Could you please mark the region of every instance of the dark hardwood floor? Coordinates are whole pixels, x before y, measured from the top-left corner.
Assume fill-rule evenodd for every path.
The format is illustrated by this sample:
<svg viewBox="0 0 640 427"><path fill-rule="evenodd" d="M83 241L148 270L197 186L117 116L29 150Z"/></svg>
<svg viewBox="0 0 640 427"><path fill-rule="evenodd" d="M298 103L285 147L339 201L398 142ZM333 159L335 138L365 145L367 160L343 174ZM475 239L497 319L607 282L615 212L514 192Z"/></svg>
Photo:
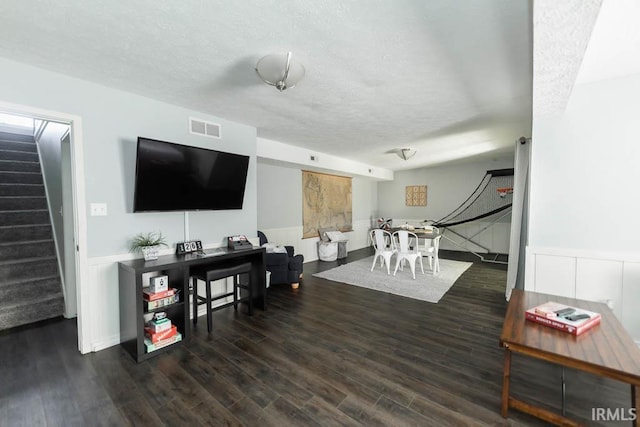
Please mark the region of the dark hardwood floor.
<svg viewBox="0 0 640 427"><path fill-rule="evenodd" d="M77 350L77 333L74 320L51 321L0 334L0 426L49 426L142 425L353 426L462 426L481 425L543 426L542 422L513 410L505 421L500 415L503 352L498 343L506 306L503 293L507 274L503 265L474 263L437 305L315 278L311 274L336 266L337 262L313 262L305 264L305 272L299 290L274 284L269 290L267 311L256 310L252 318L231 308L214 313L214 331L208 335L205 322L201 321L186 344L137 365L119 346L83 356ZM566 413L587 425L603 425L591 421L591 407L628 408L630 401L629 388L622 384L567 369ZM513 394L556 409L560 408L560 367L514 355L512 373ZM442 258L476 260L464 253L442 251ZM371 255L369 248L350 253L347 262Z"/></svg>

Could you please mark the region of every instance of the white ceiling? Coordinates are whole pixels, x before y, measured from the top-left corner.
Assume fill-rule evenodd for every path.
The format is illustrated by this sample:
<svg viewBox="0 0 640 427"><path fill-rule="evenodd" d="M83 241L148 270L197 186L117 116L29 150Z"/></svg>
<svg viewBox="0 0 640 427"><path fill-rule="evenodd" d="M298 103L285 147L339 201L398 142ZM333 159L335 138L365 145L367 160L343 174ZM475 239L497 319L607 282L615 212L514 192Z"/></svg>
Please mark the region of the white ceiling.
<svg viewBox="0 0 640 427"><path fill-rule="evenodd" d="M82 0L3 0L0 4L0 56L164 101L257 127L258 136L394 170L406 169L481 156L492 158L506 155L520 136L530 136L532 99L532 6L530 1L499 0L384 0L318 1L248 0L236 2L186 0L167 2L147 0L102 2ZM282 93L258 80L253 67L264 54L290 52L306 67L306 76L299 85ZM416 156L406 162L389 151L406 146L418 150Z"/></svg>
<svg viewBox="0 0 640 427"><path fill-rule="evenodd" d="M602 4L587 48L576 80L577 84L626 76L627 75L640 73L640 2L636 0L604 0Z"/></svg>

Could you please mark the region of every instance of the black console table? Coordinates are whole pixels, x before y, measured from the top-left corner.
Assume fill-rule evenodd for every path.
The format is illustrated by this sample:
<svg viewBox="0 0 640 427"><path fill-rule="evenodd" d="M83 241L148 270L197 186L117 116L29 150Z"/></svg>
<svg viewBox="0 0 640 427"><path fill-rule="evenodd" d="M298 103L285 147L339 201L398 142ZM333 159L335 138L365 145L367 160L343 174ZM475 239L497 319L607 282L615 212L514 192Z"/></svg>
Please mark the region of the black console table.
<svg viewBox="0 0 640 427"><path fill-rule="evenodd" d="M137 259L119 263L119 286L120 332L121 345L139 362L143 361L187 340L189 336L190 325L189 320L189 279L191 269L206 266L217 268L223 268L246 262L252 263L251 282L254 306L266 310L266 269L264 248L255 247L248 249L236 250L232 251L225 248L211 249L204 255L191 254L162 256L152 261ZM144 341L144 315L155 311L164 311L182 335L183 340L151 352L146 352ZM143 289L149 283L143 283L144 273L155 273L168 276L168 286L178 291L179 302L155 310L145 311Z"/></svg>

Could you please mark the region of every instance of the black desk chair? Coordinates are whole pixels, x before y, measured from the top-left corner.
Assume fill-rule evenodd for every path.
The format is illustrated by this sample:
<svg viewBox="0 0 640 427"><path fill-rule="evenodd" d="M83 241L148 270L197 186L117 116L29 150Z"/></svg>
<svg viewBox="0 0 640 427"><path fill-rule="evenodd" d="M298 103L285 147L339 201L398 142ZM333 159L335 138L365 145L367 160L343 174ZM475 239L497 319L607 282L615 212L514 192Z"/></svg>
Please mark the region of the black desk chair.
<svg viewBox="0 0 640 427"><path fill-rule="evenodd" d="M212 312L233 305L236 311L239 303L244 302L248 303L248 314L253 315L253 296L250 277L251 277L252 264L248 262L238 265L224 268L196 270L191 274L193 290L192 302L193 314L193 324L196 325L198 317L198 305L207 304L207 322L208 332L212 331ZM224 293L220 295L212 296L211 287L211 283L217 280L223 279L228 277L233 277L234 282L233 287L233 292ZM205 282L206 297L198 295L197 288L197 280L201 280ZM233 296L233 302L214 307L212 307L212 302L228 297ZM239 298L238 294L242 290L247 290L247 295ZM246 283L240 282L243 274L247 279Z"/></svg>

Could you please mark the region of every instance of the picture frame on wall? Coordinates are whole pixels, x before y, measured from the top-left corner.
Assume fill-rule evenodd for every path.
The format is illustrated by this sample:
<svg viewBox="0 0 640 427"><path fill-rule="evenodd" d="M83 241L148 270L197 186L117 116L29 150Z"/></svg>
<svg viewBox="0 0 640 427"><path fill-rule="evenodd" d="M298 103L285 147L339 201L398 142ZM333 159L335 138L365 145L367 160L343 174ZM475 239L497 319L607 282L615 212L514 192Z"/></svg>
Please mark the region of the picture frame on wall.
<svg viewBox="0 0 640 427"><path fill-rule="evenodd" d="M406 191L405 196L406 206L427 206L427 185L416 185L414 186L406 186Z"/></svg>

